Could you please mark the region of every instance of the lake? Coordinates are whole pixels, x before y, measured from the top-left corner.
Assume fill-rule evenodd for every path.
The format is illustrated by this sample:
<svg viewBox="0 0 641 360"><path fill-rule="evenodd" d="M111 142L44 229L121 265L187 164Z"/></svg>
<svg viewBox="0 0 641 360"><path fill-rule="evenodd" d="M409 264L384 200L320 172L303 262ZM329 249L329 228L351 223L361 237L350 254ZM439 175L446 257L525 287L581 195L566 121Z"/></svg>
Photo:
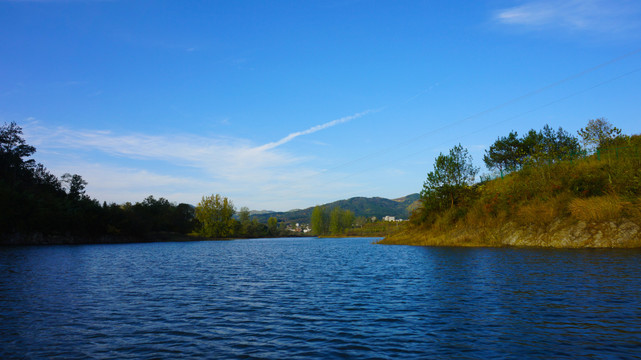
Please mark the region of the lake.
<svg viewBox="0 0 641 360"><path fill-rule="evenodd" d="M641 358L641 250L556 250L508 248L438 248L373 245L374 239L334 239L298 238L197 242L0 248L0 358L67 359L237 358L302 359L347 358L351 359L420 358Z"/></svg>

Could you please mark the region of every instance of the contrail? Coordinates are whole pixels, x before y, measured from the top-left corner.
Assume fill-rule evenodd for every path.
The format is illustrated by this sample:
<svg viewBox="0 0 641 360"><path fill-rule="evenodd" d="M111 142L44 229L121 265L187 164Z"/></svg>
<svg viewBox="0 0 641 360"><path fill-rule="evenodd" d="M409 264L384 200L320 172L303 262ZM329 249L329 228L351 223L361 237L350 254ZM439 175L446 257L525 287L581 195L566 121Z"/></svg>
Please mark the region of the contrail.
<svg viewBox="0 0 641 360"><path fill-rule="evenodd" d="M361 117L375 111L376 110L368 110L358 113L333 120L326 123L314 126L306 130L292 133L281 139L275 142L268 143L257 148L259 150L269 150L284 144L290 141L299 136L311 134L324 129Z"/></svg>

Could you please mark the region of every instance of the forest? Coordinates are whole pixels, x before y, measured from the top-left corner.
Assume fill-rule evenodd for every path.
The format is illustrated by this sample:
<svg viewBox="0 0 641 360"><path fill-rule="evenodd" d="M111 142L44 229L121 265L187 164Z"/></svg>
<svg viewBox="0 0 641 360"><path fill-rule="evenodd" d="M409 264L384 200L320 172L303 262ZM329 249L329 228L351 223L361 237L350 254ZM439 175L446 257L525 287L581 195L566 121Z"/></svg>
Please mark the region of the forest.
<svg viewBox="0 0 641 360"><path fill-rule="evenodd" d="M100 202L86 195L87 182L80 175L66 173L59 178L49 172L43 164L37 163L30 157L36 152L36 148L26 143L20 126L13 122L0 126L0 244L20 245L25 244L118 242L172 240L203 238L262 237L286 235L283 229L279 229L273 218L266 225L250 219L248 209L243 208L235 219L235 209L231 201L218 195L206 196L197 207L184 203L176 204L164 198L150 196L138 202L121 204Z"/></svg>

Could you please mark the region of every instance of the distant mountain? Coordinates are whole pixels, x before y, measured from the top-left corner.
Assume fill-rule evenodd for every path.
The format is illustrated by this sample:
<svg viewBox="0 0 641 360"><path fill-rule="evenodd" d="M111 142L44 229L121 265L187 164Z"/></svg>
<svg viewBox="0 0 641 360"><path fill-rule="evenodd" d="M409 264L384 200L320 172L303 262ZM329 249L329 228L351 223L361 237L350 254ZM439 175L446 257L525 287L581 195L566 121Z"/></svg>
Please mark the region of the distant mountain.
<svg viewBox="0 0 641 360"><path fill-rule="evenodd" d="M252 210L248 213L250 213L250 216L257 215L272 213L274 213L274 211L272 210Z"/></svg>
<svg viewBox="0 0 641 360"><path fill-rule="evenodd" d="M363 197L356 197L344 200L337 201L322 205L329 208L339 207L344 210L351 210L357 217L361 216L370 217L374 216L380 219L385 216L393 216L397 218L407 219L419 198L419 194L415 193L398 199L389 199L378 197L369 198ZM283 212L260 213L250 216L261 222L266 223L269 217L275 217L280 221L288 223L309 223L314 206L306 209Z"/></svg>

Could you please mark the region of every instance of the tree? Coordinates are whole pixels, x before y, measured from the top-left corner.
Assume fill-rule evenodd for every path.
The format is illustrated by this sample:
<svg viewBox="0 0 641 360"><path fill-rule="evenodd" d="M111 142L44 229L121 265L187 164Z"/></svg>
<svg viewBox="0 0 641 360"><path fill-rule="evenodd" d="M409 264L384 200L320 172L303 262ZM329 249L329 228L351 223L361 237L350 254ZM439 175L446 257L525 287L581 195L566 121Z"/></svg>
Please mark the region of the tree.
<svg viewBox="0 0 641 360"><path fill-rule="evenodd" d="M587 126L578 130L578 134L581 138L584 146L591 150L602 147L612 140L620 136L621 130L615 127L604 118L593 119L589 120Z"/></svg>
<svg viewBox="0 0 641 360"><path fill-rule="evenodd" d="M581 149L578 139L560 127L555 132L547 123L539 133L539 143L534 148L534 152L531 156L542 159L555 161L575 157L580 153Z"/></svg>
<svg viewBox="0 0 641 360"><path fill-rule="evenodd" d="M239 221L243 224L250 222L250 211L248 207L244 206L245 207L241 207L241 208L238 215L239 217Z"/></svg>
<svg viewBox="0 0 641 360"><path fill-rule="evenodd" d="M351 229L354 223L355 216L353 212L349 210L345 210L342 212L341 221L341 226L342 230Z"/></svg>
<svg viewBox="0 0 641 360"><path fill-rule="evenodd" d="M36 151L35 147L28 145L22 137L22 129L14 122L0 126L0 175L14 180L21 177L25 177L24 173L32 168L36 164L33 159L27 160L23 159L32 155Z"/></svg>
<svg viewBox="0 0 641 360"><path fill-rule="evenodd" d="M318 206L313 209L311 220L312 232L316 235L325 235L329 234L334 235L338 235L351 228L354 222L354 213L349 210L344 210L339 207L333 207L330 212L327 208Z"/></svg>
<svg viewBox="0 0 641 360"><path fill-rule="evenodd" d="M278 221L276 217L269 217L268 220L268 229L269 235L274 236L277 234L277 225Z"/></svg>
<svg viewBox="0 0 641 360"><path fill-rule="evenodd" d="M332 235L339 235L342 230L342 226L341 222L342 212L340 208L336 207L331 210L330 217L329 230Z"/></svg>
<svg viewBox="0 0 641 360"><path fill-rule="evenodd" d="M500 137L496 140L494 144L490 146L489 150L486 150L483 160L489 169L495 169L501 171L507 171L509 172L517 170L522 164L523 151L521 142L516 131L512 131L508 136Z"/></svg>
<svg viewBox="0 0 641 360"><path fill-rule="evenodd" d="M324 206L316 206L312 212L311 219L310 224L311 222L311 229L313 234L317 235L321 235L326 234L329 228L329 216Z"/></svg>
<svg viewBox="0 0 641 360"><path fill-rule="evenodd" d="M59 179L54 175L47 171L47 169L41 164L37 164L33 169L33 179L36 184L48 187L54 192L58 192L62 191L62 185Z"/></svg>
<svg viewBox="0 0 641 360"><path fill-rule="evenodd" d="M355 218L353 222L353 225L360 228L361 227L367 223L368 223L369 219L363 216L358 216L360 217Z"/></svg>
<svg viewBox="0 0 641 360"><path fill-rule="evenodd" d="M513 131L507 136L498 138L485 154L484 161L489 170L493 169L511 172L519 169L528 164L533 165L566 159L577 156L582 151L578 139L560 127L554 131L549 125L545 125L543 129L537 132L533 129L529 130L523 137L519 138L517 133Z"/></svg>
<svg viewBox="0 0 641 360"><path fill-rule="evenodd" d="M83 180L81 176L77 174L72 174L66 173L61 176L61 183L66 184L65 187L70 198L77 200L79 200L85 197L85 187L88 183L84 180ZM150 198L153 200L153 197Z"/></svg>
<svg viewBox="0 0 641 360"><path fill-rule="evenodd" d="M173 230L182 233L186 233L190 232L193 228L194 210L193 206L185 203L181 203L176 206L174 213L173 222Z"/></svg>
<svg viewBox="0 0 641 360"><path fill-rule="evenodd" d="M238 232L240 236L248 236L248 237L252 235L252 225L250 215L250 211L248 207L244 206L240 210L238 214L239 223L239 227Z"/></svg>
<svg viewBox="0 0 641 360"><path fill-rule="evenodd" d="M235 212L233 204L229 199L218 194L204 197L195 209L195 216L200 224L199 235L208 237L223 238L233 235L234 223L233 216Z"/></svg>
<svg viewBox="0 0 641 360"><path fill-rule="evenodd" d="M435 159L434 170L428 174L421 193L421 197L424 203L424 209L428 210L442 210L448 207L453 207L463 199L466 189L472 184L479 169L472 164L472 159L467 150L459 144L450 150L448 155L441 154Z"/></svg>

